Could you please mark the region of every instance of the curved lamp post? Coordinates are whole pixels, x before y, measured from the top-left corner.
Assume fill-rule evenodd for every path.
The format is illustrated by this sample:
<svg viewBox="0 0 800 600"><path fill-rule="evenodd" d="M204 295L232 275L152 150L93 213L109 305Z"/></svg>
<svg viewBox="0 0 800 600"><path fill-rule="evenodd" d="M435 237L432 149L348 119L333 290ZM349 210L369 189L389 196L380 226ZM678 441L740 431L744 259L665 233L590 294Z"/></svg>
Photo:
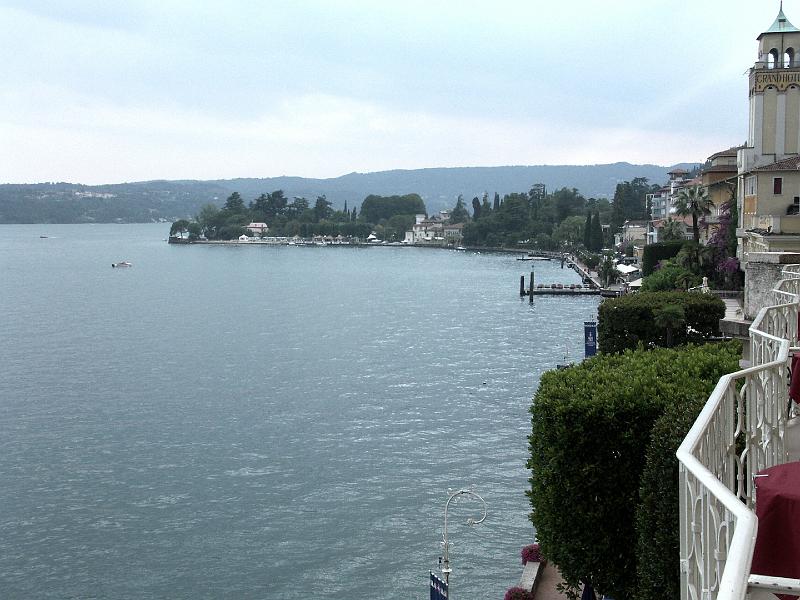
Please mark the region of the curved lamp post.
<svg viewBox="0 0 800 600"><path fill-rule="evenodd" d="M449 586L449 575L452 571L449 566L449 545L447 532L448 522L448 509L450 504L453 499L463 495L473 496L482 502L483 515L477 521L471 517L467 520L467 525L473 525L478 524L484 521L487 515L487 510L486 503L483 498L476 493L469 490L462 489L450 494L446 503L444 512L443 549L443 565L442 572L445 577L445 583Z"/></svg>

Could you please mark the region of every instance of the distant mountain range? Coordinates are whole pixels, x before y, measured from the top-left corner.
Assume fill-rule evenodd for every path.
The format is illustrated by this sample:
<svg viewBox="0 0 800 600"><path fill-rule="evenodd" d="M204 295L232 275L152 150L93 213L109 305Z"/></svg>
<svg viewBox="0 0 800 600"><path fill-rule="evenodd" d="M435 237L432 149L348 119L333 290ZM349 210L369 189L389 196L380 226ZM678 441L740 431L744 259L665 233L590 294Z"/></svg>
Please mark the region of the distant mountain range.
<svg viewBox="0 0 800 600"><path fill-rule="evenodd" d="M472 198L486 192L490 195L529 191L533 184L544 183L549 191L565 187L578 189L585 197L612 198L617 183L643 176L653 183L665 183L671 170L678 168L690 170L699 165L695 163L683 163L666 167L648 164L638 165L623 163L581 166L567 165L437 168L347 174L336 178L318 179L297 177L249 178L201 181L193 180L155 181L90 186L70 183L0 184L0 223L147 222L192 217L206 202L221 205L232 192L238 191L247 202L262 194L282 189L288 197L306 197L312 205L316 197L324 194L335 208L342 208L346 200L349 208L357 207L369 194L386 195L421 194L430 214L453 206L461 193L469 207Z"/></svg>

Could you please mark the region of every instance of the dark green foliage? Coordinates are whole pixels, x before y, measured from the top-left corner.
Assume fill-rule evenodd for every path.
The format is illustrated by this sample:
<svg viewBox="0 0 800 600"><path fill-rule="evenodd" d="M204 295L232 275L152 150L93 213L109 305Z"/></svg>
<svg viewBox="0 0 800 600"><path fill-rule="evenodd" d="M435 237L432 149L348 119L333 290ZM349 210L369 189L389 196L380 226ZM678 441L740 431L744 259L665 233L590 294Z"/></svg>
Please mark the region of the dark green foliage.
<svg viewBox="0 0 800 600"><path fill-rule="evenodd" d="M182 237L188 230L190 222L184 219L180 219L172 223L169 234L171 237L176 236Z"/></svg>
<svg viewBox="0 0 800 600"><path fill-rule="evenodd" d="M578 217L582 220L587 205L584 197L575 189L562 188L550 194L544 194L544 188L535 186L530 193L508 193L501 202L499 196L495 195L494 207L491 211L482 209L478 217L464 228L464 242L469 245L486 246L517 246L519 243L544 249L558 249L560 241L580 241L583 236L583 222L576 238L573 228L569 226L570 234L565 237L563 228L558 236L554 234L555 229L569 219Z"/></svg>
<svg viewBox="0 0 800 600"><path fill-rule="evenodd" d="M333 211L331 207L331 203L327 200L325 195L317 197L314 208L313 207L315 221L318 222L329 219L332 215Z"/></svg>
<svg viewBox="0 0 800 600"><path fill-rule="evenodd" d="M583 581L616 598L633 598L637 584L637 540L636 519L646 451L650 444L652 427L670 405L702 402L710 393L720 376L737 369L740 347L736 342L684 348L627 351L622 354L603 354L568 369L548 372L543 375L531 408L532 426L529 467L532 471L530 497L533 511L531 515L543 553L559 567L566 582L575 588ZM665 489L663 499L672 503L670 496L677 495L677 486Z"/></svg>
<svg viewBox="0 0 800 600"><path fill-rule="evenodd" d="M587 211L586 219L584 227L583 237L583 241L584 247L588 250L590 249L592 226L592 221L593 219L591 211Z"/></svg>
<svg viewBox="0 0 800 600"><path fill-rule="evenodd" d="M647 219L646 195L655 187L647 185L647 178L637 177L629 181L625 181L621 183L617 184L612 204L612 224L616 227L621 227L624 222L628 220L638 220Z"/></svg>
<svg viewBox="0 0 800 600"><path fill-rule="evenodd" d="M591 270L596 269L599 265L601 261L601 257L596 254L590 254L583 258L583 261L586 267Z"/></svg>
<svg viewBox="0 0 800 600"><path fill-rule="evenodd" d="M223 208L231 213L239 213L244 212L245 208L245 204L243 200L238 192L233 192L226 200Z"/></svg>
<svg viewBox="0 0 800 600"><path fill-rule="evenodd" d="M590 241L588 249L593 252L600 252L604 246L603 239L603 234L599 211L596 211L593 219L592 220L590 236Z"/></svg>
<svg viewBox="0 0 800 600"><path fill-rule="evenodd" d="M645 277L653 272L660 261L672 258L678 254L683 246L684 241L670 241L652 244L648 244L644 248L642 259L642 273Z"/></svg>
<svg viewBox="0 0 800 600"><path fill-rule="evenodd" d="M413 215L418 214L427 214L425 205L421 197L417 194L409 194L402 196L389 196L385 197L376 195L370 195L366 197L361 206L360 213L360 219L366 222L378 224L382 219L387 219L399 214Z"/></svg>
<svg viewBox="0 0 800 600"><path fill-rule="evenodd" d="M459 195L455 206L451 209L450 214L450 219L449 219L451 223L466 223L469 219L469 214L466 208L463 200L463 196Z"/></svg>
<svg viewBox="0 0 800 600"><path fill-rule="evenodd" d="M637 553L637 600L649 600L653 598L680 598L678 464L675 454L707 399L698 396L668 405L664 413L654 424L645 457L645 466L641 477L640 502L636 512L636 526L638 538Z"/></svg>
<svg viewBox="0 0 800 600"><path fill-rule="evenodd" d="M479 219L481 216L482 205L478 197L474 197L472 201L473 213L473 219Z"/></svg>
<svg viewBox="0 0 800 600"><path fill-rule="evenodd" d="M667 345L667 327L656 324L656 315L667 305L675 305L683 309L685 326L671 331L672 342L676 345L691 343L701 343L712 337L719 336L719 320L724 317L725 307L723 301L713 295L691 292L642 292L605 300L599 306L598 342L601 353L618 353L628 349L636 348L640 343L646 347L663 346Z"/></svg>
<svg viewBox="0 0 800 600"><path fill-rule="evenodd" d="M649 292L683 290L699 285L702 280L700 276L694 274L686 268L671 264L667 264L643 279L641 292Z"/></svg>

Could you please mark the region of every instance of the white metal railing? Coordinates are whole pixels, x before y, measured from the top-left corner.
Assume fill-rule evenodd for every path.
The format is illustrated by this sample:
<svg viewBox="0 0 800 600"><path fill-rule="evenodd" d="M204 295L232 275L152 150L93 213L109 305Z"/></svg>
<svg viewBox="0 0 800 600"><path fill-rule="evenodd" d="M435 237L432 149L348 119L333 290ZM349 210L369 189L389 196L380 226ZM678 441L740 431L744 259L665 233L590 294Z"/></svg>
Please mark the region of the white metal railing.
<svg viewBox="0 0 800 600"><path fill-rule="evenodd" d="M788 395L786 372L790 348L798 345L798 309L800 305L800 264L783 269L783 278L774 291L776 305L762 308L750 328L751 362L753 366L722 377L678 450L680 489L680 522L681 600L744 600L749 590L764 589L783 590L799 585L799 581L777 578L751 577L750 570L757 529L753 477L759 470L788 461L786 430Z"/></svg>

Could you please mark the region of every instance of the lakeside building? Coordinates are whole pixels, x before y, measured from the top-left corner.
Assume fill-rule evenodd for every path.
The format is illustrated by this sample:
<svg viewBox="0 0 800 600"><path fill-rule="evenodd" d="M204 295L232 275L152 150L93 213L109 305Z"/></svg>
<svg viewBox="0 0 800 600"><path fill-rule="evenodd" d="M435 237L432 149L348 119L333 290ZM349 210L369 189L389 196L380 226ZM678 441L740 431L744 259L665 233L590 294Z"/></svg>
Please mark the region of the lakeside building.
<svg viewBox="0 0 800 600"><path fill-rule="evenodd" d="M701 172L701 184L706 188L711 205L711 213L704 218L706 239L710 238L718 229L727 203L736 201L738 176L737 155L742 146L737 146L718 152L710 156Z"/></svg>
<svg viewBox="0 0 800 600"><path fill-rule="evenodd" d="M740 240L738 257L744 269L752 252L800 251L800 215L797 208L800 204L800 131L800 32L786 17L781 7L773 24L758 36L758 58L749 72L749 123L747 144L737 152L739 221L736 235Z"/></svg>
<svg viewBox="0 0 800 600"><path fill-rule="evenodd" d="M455 245L460 244L463 238L463 223L453 224L449 223L449 211L441 211L439 215L428 218L423 214L419 214L415 215L415 222L410 231L406 231L403 243L410 244Z"/></svg>
<svg viewBox="0 0 800 600"><path fill-rule="evenodd" d="M250 222L246 227L246 229L255 235L262 236L266 235L269 229L266 223L260 222Z"/></svg>

